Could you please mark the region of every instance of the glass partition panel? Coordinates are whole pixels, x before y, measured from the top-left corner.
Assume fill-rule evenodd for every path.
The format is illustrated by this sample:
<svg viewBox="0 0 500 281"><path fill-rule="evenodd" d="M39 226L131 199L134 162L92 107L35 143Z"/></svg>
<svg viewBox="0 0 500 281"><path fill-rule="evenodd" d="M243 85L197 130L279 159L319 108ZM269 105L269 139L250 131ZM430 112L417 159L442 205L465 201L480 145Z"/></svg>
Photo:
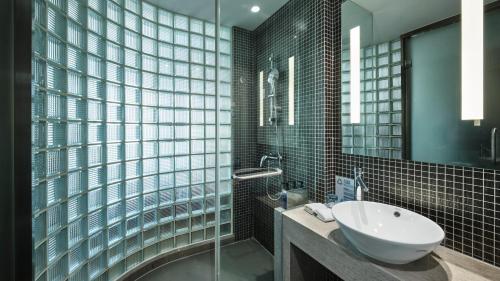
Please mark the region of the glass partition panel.
<svg viewBox="0 0 500 281"><path fill-rule="evenodd" d="M213 240L215 233L216 113L216 51L215 46L216 26L213 20L202 19L138 0L94 0L82 1L34 0L32 106L32 188L33 196L32 209L35 274L35 280L113 280L161 254ZM232 231L230 56L231 50L231 30L222 27L220 46L220 155L221 235L230 235Z"/></svg>

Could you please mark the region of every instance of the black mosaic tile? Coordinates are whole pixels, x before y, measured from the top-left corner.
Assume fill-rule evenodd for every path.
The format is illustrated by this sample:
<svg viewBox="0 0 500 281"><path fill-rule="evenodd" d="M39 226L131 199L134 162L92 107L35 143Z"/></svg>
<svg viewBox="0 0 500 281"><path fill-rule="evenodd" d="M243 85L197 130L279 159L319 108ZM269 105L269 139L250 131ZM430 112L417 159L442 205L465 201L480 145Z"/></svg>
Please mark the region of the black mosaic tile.
<svg viewBox="0 0 500 281"><path fill-rule="evenodd" d="M309 190L311 200L323 202L326 194L335 190L335 175L351 177L353 165L363 167L370 190L366 195L368 200L400 206L427 216L438 223L446 232L444 246L500 267L500 193L496 190L500 185L500 171L408 161L342 154L341 123L341 55L341 0L291 0L251 34L253 41L246 43L247 57L254 56L252 67L254 88L245 90L247 94L256 99L248 102L248 114L253 113L250 128L242 122L238 133L247 130L255 144L236 139L233 143L235 169L242 163L255 166L262 155L276 149L272 141L272 131L270 127L258 128L256 83L258 70L269 70L268 56L273 53L280 69L286 68L286 60L292 54L304 56L309 63L304 64L298 79L303 87L296 101L302 108L296 117L300 120L294 128L279 127L282 141L279 147L286 159L283 164L285 182L301 181ZM273 220L272 212L264 212L262 208L272 209L273 204L261 204L258 211L254 198L265 196L266 181L257 180L240 189L239 184L234 185L235 200L241 195L235 210L235 233L245 233L240 237L259 236L262 244L270 244L272 230L268 222ZM244 119L247 115L233 111L233 130L238 130L238 118ZM278 102L283 105L283 113L287 110L286 94L278 93ZM279 191L282 185L272 180L270 190ZM286 71L277 88L286 89ZM240 78L235 63L233 81ZM233 38L235 48L233 54L237 57L237 38ZM245 161L236 159L240 153L247 155ZM236 146L241 144L244 151L238 152ZM238 107L238 98L233 98L235 102ZM233 88L233 97L238 95ZM238 226L239 221L245 227Z"/></svg>
<svg viewBox="0 0 500 281"><path fill-rule="evenodd" d="M255 80L255 43L252 32L239 28L233 28L233 51L232 64L233 68L232 77L232 95L233 99L232 110L232 132L233 170L255 167L257 160L257 126L258 124L256 106L257 106L257 98L255 94L256 81ZM253 224L252 191L254 184L252 181L244 182L233 181L233 198L234 234L236 240L242 240L247 239L253 236L254 222Z"/></svg>
<svg viewBox="0 0 500 281"><path fill-rule="evenodd" d="M284 183L290 187L304 186L309 189L312 197L324 190L325 184L325 140L324 133L325 119L324 70L325 44L324 38L326 15L324 11L328 1L308 1L291 0L254 31L250 32L240 29L233 29L233 70L233 95L234 105L232 125L235 138L233 142L233 157L234 169L258 166L260 158L267 153L279 151L285 157L282 166L284 173L282 178L254 180L244 184L251 192L239 191L240 183L233 183L235 202L235 236L243 238L248 234L247 229L253 229L253 234L269 251L273 252L273 208L280 204L268 198L266 189L273 196L280 191ZM282 110L279 114L279 142L276 146L274 127L267 124L269 114L268 103L264 103L265 126L258 127L258 73L263 70L266 79L270 68L269 57L273 54L276 66L280 72L280 78L277 85L277 101ZM296 71L295 126L287 126L288 110L288 59L291 55L296 57ZM252 73L253 91L241 85L240 80L242 73ZM253 204L253 224L249 221L245 211ZM245 203L236 206L236 201L244 202L236 198L249 195ZM245 132L250 139L239 136ZM254 65L248 61L250 57L254 58ZM239 229L238 225L245 225L244 229ZM248 42L249 38L253 38L253 42ZM266 92L268 87L265 81Z"/></svg>
<svg viewBox="0 0 500 281"><path fill-rule="evenodd" d="M333 151L332 157L327 156L327 160L332 162L326 166L333 167L334 174L351 177L353 165L365 168L367 184L371 187L366 199L396 205L415 211L430 218L440 225L445 231L446 237L442 244L447 247L497 266L500 265L500 254L498 228L499 193L494 190L499 186L500 173L496 171L466 167L441 165L401 160L392 160L362 156L347 155L341 153L340 86L340 34L341 0L329 1L332 6L330 19L337 19L337 24L330 27L334 29L335 38L330 39L333 51L331 64L326 63L326 72L331 73L328 78L333 81L334 87L326 91L325 96L331 96L334 103L326 111L334 112L332 126L325 126L326 134L332 134L335 141L333 147L325 149ZM334 183L327 187L328 192L334 190Z"/></svg>

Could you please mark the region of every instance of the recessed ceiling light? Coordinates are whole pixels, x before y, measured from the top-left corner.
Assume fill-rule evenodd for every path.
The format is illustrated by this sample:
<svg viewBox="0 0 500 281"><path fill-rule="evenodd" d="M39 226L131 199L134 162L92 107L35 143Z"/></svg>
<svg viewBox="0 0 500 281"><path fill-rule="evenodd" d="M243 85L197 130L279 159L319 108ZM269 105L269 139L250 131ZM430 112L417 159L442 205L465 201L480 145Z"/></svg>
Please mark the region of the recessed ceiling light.
<svg viewBox="0 0 500 281"><path fill-rule="evenodd" d="M260 7L256 5L251 7L251 12L256 13L258 13L260 11Z"/></svg>

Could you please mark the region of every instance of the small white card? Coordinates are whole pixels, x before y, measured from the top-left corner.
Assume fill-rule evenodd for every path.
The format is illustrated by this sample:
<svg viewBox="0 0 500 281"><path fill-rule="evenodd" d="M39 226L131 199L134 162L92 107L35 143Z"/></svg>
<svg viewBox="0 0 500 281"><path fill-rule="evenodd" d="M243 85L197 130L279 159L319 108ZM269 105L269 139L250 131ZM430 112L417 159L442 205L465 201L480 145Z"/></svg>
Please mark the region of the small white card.
<svg viewBox="0 0 500 281"><path fill-rule="evenodd" d="M354 189L354 181L353 179L344 177L336 176L335 192L338 197L339 202L346 201L355 200Z"/></svg>

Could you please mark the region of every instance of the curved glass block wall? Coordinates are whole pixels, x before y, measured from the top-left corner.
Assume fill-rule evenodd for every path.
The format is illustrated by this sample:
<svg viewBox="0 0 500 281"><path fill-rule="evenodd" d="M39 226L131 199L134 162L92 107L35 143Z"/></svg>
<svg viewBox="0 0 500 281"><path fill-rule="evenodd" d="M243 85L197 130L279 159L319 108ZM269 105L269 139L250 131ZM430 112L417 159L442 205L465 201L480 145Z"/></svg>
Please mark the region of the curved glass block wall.
<svg viewBox="0 0 500 281"><path fill-rule="evenodd" d="M212 23L163 10L139 0L34 0L32 72L32 134L33 252L35 280L112 280L149 258L165 251L214 238L215 210L215 27ZM231 29L222 27L221 32L221 164L221 231L223 235L232 233L231 184L231 134L230 65Z"/></svg>

